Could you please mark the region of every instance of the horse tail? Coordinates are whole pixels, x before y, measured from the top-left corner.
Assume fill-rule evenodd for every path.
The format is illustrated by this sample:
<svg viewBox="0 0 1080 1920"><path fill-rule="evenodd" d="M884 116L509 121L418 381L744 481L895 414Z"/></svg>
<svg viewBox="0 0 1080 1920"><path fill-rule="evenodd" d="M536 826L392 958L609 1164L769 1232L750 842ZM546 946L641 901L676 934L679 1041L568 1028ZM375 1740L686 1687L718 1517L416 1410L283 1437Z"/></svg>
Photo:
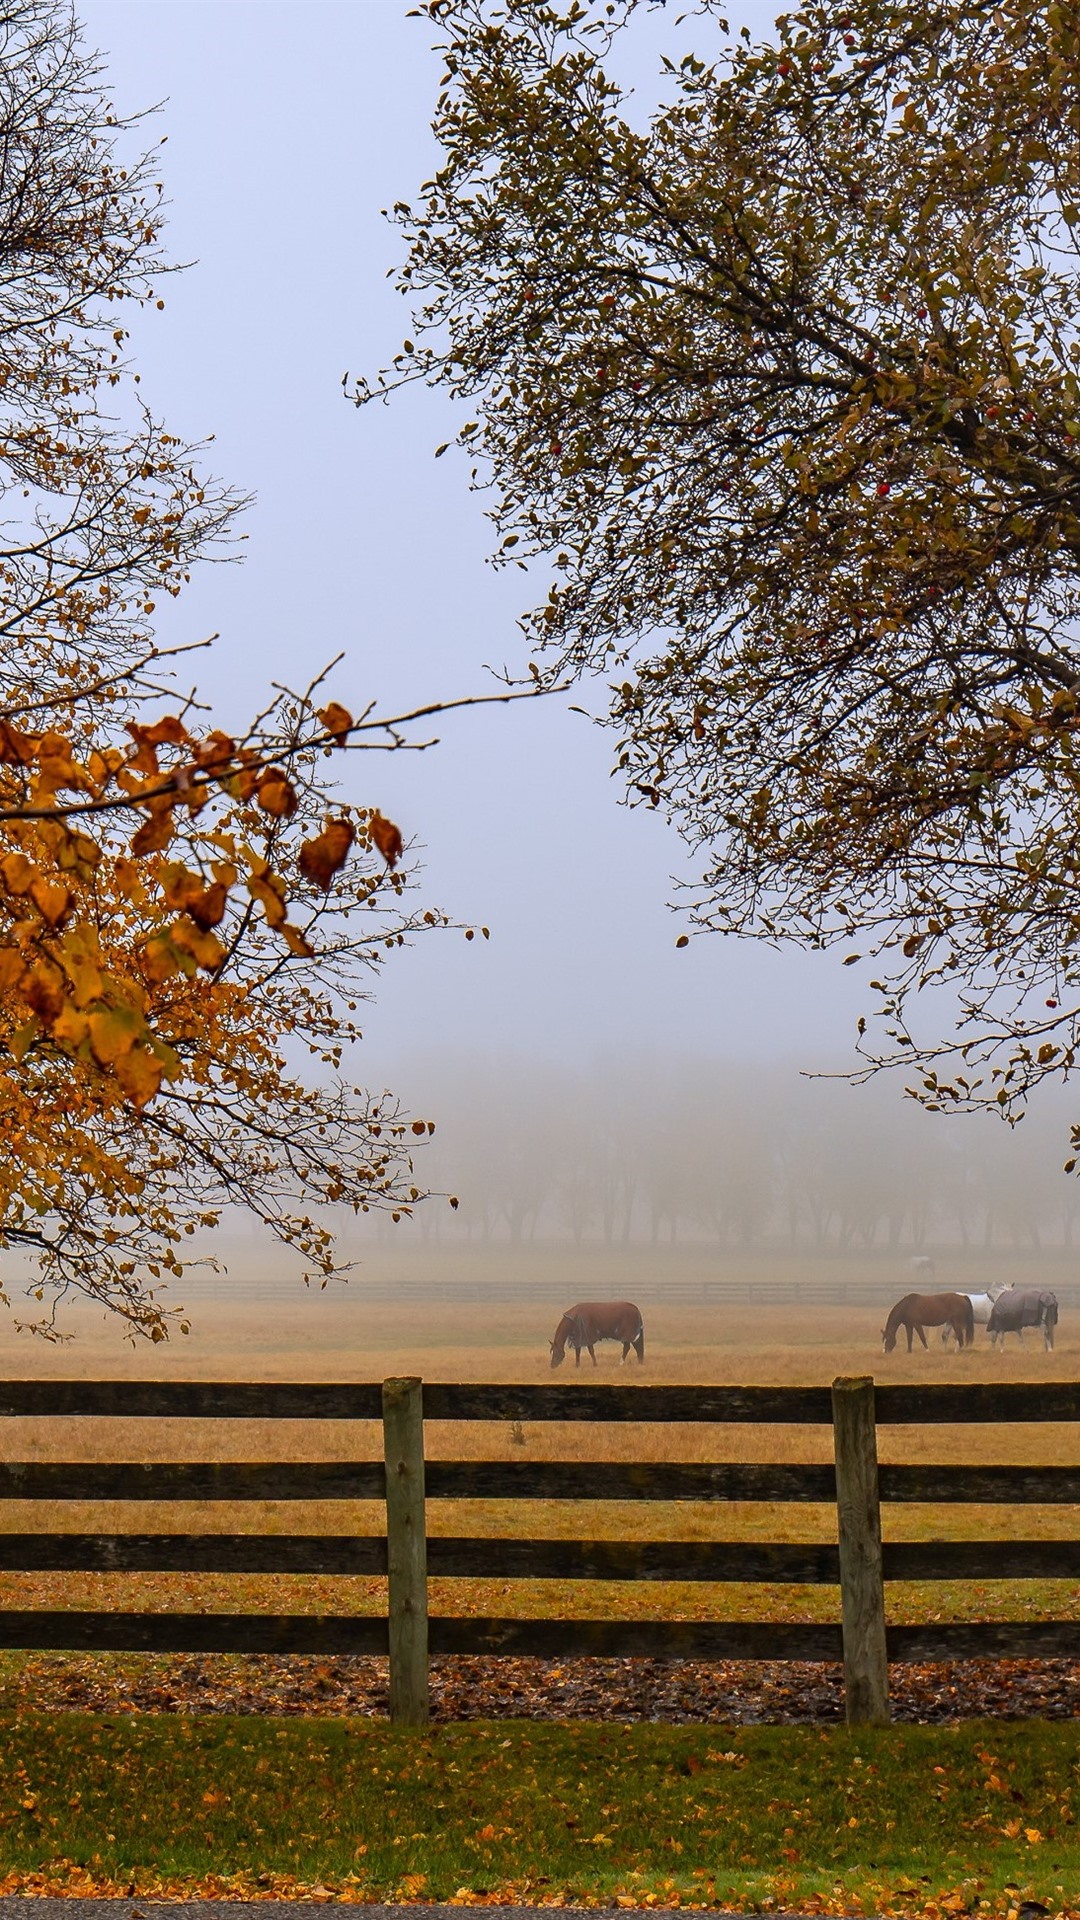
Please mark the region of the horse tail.
<svg viewBox="0 0 1080 1920"><path fill-rule="evenodd" d="M974 1343L974 1311L972 1302L969 1296L964 1296L964 1311L963 1315L965 1334L965 1344L970 1345Z"/></svg>
<svg viewBox="0 0 1080 1920"><path fill-rule="evenodd" d="M632 1343L640 1363L644 1362L645 1355L643 1319L639 1311L637 1332L633 1339Z"/></svg>

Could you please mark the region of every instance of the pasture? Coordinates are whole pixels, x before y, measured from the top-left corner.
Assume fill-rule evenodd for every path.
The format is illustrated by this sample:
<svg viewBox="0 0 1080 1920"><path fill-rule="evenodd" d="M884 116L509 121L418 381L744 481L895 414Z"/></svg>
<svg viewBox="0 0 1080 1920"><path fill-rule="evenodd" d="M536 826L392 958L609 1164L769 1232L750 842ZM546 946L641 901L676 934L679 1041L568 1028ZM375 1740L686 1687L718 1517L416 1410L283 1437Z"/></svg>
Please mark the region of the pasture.
<svg viewBox="0 0 1080 1920"><path fill-rule="evenodd" d="M1073 1725L1005 1722L876 1730L479 1721L409 1735L377 1721L170 1712L167 1658L0 1654L0 1728L15 1790L0 1805L0 1891L383 1898L807 1909L822 1913L1014 1914L1025 1897L1058 1916L1078 1911L1080 1748ZM359 1281L341 1293L198 1302L193 1335L164 1349L126 1348L87 1314L75 1347L44 1348L0 1341L0 1362L8 1376L369 1381L404 1372L444 1381L812 1385L864 1370L891 1381L1073 1380L1080 1370L1080 1313L1064 1308L1054 1353L1032 1338L994 1353L981 1329L974 1349L881 1353L882 1307L667 1303L641 1258L569 1271L556 1296L539 1255L516 1296L496 1302L425 1296L408 1285L374 1299ZM4 1457L25 1460L377 1460L383 1443L377 1423L53 1418L2 1420ZM835 1539L836 1506L487 1500L429 1503L428 1532L499 1536L816 1541ZM443 1614L700 1619L837 1619L839 1590L823 1587L456 1579L431 1582L431 1609ZM831 1432L815 1427L429 1423L429 1458L826 1461ZM0 1606L154 1610L384 1613L385 1582L352 1576L0 1573ZM376 1503L330 1499L298 1512L292 1504L4 1503L1 1530L369 1533L384 1524ZM1077 1462L1078 1426L880 1428L880 1456L895 1463L986 1462L1031 1466ZM1080 1602L1070 1582L888 1583L891 1620L1080 1617ZM645 1316L647 1365L620 1368L615 1347L551 1375L547 1347L563 1305L607 1293L637 1299ZM1077 1508L885 1506L886 1538L1077 1536ZM115 1677L114 1699L137 1668L160 1678L163 1712L82 1714L88 1676ZM235 1665L214 1661L220 1708ZM911 1276L899 1266L894 1297L908 1290Z"/></svg>
<svg viewBox="0 0 1080 1920"><path fill-rule="evenodd" d="M929 1349L881 1355L882 1305L665 1304L661 1274L714 1271L702 1258L635 1249L624 1255L555 1262L541 1250L518 1259L513 1285L498 1303L454 1298L469 1273L506 1273L506 1255L458 1256L434 1267L415 1253L380 1256L344 1290L310 1295L270 1287L262 1300L198 1301L192 1336L161 1349L127 1348L87 1315L74 1347L28 1349L8 1338L0 1347L4 1371L66 1377L340 1380L415 1373L429 1380L779 1384L822 1384L843 1373L872 1372L879 1381L982 1381L1076 1379L1080 1368L1080 1312L1064 1305L1054 1353L1032 1334L995 1352L980 1329L974 1347L960 1354L931 1335ZM379 1459L382 1437L374 1424L25 1419L2 1421L5 1457L28 1460ZM811 1541L836 1538L833 1508L749 1503L655 1505L485 1501L429 1504L429 1532L562 1537ZM635 1617L837 1619L839 1591L826 1587L514 1581L432 1581L431 1608L444 1613ZM816 1427L593 1427L586 1423L518 1428L504 1423L429 1426L429 1458L820 1461L830 1458L831 1435ZM0 1573L0 1606L382 1612L386 1587L378 1577L317 1576ZM289 1532L301 1519L286 1503L93 1506L5 1503L0 1517L3 1530ZM1080 1464L1079 1428L1035 1424L1008 1428L886 1428L879 1436L881 1459L898 1463ZM1000 1582L889 1585L890 1619L1080 1617L1080 1598L1070 1582ZM565 1305L580 1297L629 1296L642 1305L647 1365L618 1365L618 1347L602 1345L595 1374L587 1356L551 1375L547 1347L562 1309L551 1304L553 1272ZM969 1536L1016 1537L1018 1514L1007 1504L981 1508L886 1508L885 1538L915 1540ZM383 1517L372 1504L334 1500L304 1510L302 1530L324 1534L378 1531ZM1077 1537L1076 1508L1023 1506L1024 1537ZM940 1267L937 1284L974 1290L986 1282L986 1265L974 1260ZM871 1271L886 1305L912 1285L903 1260ZM749 1270L773 1279L821 1279L821 1268L776 1261ZM393 1299L366 1297L366 1272L399 1279ZM1030 1266L997 1259L992 1277L1030 1283ZM442 1296L416 1288L424 1271L446 1274ZM1038 1284L1054 1284L1054 1263L1038 1268Z"/></svg>

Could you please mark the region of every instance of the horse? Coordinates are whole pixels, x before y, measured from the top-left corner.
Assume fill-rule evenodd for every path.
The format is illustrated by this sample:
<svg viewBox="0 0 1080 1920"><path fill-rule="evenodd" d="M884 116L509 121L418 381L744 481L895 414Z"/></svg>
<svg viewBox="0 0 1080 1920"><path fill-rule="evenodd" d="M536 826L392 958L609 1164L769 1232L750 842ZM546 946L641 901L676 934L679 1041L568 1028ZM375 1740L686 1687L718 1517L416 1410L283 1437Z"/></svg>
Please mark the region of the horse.
<svg viewBox="0 0 1080 1920"><path fill-rule="evenodd" d="M950 1293L924 1295L910 1293L896 1303L890 1312L883 1333L883 1352L890 1353L895 1349L898 1330L902 1325L907 1334L908 1352L912 1352L912 1334L917 1332L924 1349L928 1346L924 1329L949 1323L956 1335L959 1346L971 1345L974 1337L974 1322L971 1300L965 1295Z"/></svg>
<svg viewBox="0 0 1080 1920"><path fill-rule="evenodd" d="M563 1362L567 1345L573 1348L577 1367L580 1363L582 1347L587 1349L595 1367L597 1363L594 1349L596 1341L610 1339L622 1342L622 1356L620 1364L624 1364L632 1346L641 1364L644 1360L644 1336L642 1315L637 1306L628 1302L580 1303L567 1310L561 1318L550 1346L552 1370Z"/></svg>
<svg viewBox="0 0 1080 1920"><path fill-rule="evenodd" d="M927 1254L917 1254L910 1257L908 1264L913 1274L922 1277L934 1278L936 1273L934 1260Z"/></svg>
<svg viewBox="0 0 1080 1920"><path fill-rule="evenodd" d="M1059 1309L1056 1295L1048 1290L1011 1289L998 1295L988 1323L988 1333L992 1347L1000 1340L1003 1349L1005 1334L1016 1331L1022 1343L1024 1327L1038 1327L1042 1330L1045 1350L1050 1351L1054 1346L1054 1329L1057 1323Z"/></svg>
<svg viewBox="0 0 1080 1920"><path fill-rule="evenodd" d="M999 1295L1005 1291L1004 1283L1000 1283L985 1292L967 1296L971 1299L975 1325L988 1325L993 1306ZM942 1328L941 1339L943 1345L948 1345L954 1331L949 1323Z"/></svg>

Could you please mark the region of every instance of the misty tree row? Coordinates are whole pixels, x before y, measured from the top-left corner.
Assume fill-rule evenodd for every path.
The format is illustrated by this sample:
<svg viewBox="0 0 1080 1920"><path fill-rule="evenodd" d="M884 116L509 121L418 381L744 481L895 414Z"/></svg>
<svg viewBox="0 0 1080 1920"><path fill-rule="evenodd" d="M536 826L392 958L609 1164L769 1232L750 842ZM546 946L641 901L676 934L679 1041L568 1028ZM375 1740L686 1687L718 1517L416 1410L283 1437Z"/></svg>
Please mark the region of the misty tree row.
<svg viewBox="0 0 1080 1920"><path fill-rule="evenodd" d="M934 1245L1036 1249L1080 1242L1080 1187L1063 1169L1071 1113L1067 1091L1014 1128L979 1117L931 1117L904 1099L898 1081L854 1089L844 1081L801 1077L796 1066L682 1059L633 1062L601 1056L585 1067L560 1069L526 1056L460 1060L448 1055L417 1066L425 1109L439 1116L439 1127L419 1171L429 1187L457 1197L456 1213L436 1199L422 1206L408 1236L462 1242L562 1240L576 1245L707 1244L736 1250L764 1246L826 1251L916 1250Z"/></svg>

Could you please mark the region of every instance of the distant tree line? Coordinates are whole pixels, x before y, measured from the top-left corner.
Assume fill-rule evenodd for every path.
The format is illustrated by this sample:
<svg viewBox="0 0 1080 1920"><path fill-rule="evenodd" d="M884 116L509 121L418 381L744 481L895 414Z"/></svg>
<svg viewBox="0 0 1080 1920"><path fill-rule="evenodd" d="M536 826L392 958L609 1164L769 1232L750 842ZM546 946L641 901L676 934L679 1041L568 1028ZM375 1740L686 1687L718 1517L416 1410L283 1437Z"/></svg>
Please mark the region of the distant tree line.
<svg viewBox="0 0 1080 1920"><path fill-rule="evenodd" d="M527 1057L458 1058L448 1055L417 1067L417 1097L442 1118L419 1171L426 1184L458 1199L453 1213L436 1199L423 1206L407 1233L452 1242L520 1244L556 1240L580 1246L705 1244L734 1252L773 1247L821 1253L910 1253L937 1247L1034 1251L1080 1243L1080 1188L1061 1170L1071 1116L1050 1103L1020 1126L928 1116L903 1098L897 1082L853 1088L845 1082L801 1077L792 1064L763 1069L747 1064L685 1058L634 1062L602 1055L578 1068L561 1068Z"/></svg>

